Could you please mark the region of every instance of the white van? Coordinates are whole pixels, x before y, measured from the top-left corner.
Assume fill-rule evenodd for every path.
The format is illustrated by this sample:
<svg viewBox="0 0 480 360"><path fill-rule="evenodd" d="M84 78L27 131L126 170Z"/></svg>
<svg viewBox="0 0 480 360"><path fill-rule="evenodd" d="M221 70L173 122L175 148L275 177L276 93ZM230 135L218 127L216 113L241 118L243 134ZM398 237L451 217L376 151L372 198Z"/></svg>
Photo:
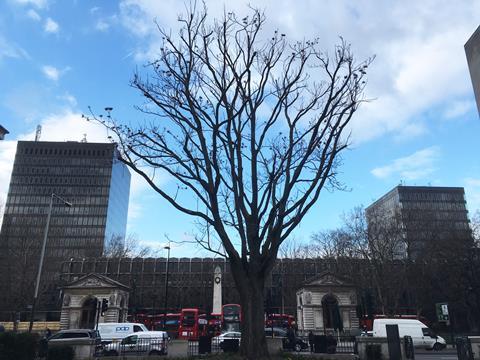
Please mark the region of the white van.
<svg viewBox="0 0 480 360"><path fill-rule="evenodd" d="M442 337L438 336L424 324L418 320L412 319L374 319L373 326L373 337L387 337L386 329L386 325L398 325L399 335L401 338L408 335L412 338L414 347L437 350L441 350L446 347L446 342Z"/></svg>
<svg viewBox="0 0 480 360"><path fill-rule="evenodd" d="M101 337L102 343L117 342L130 335L137 332L144 332L148 330L144 324L136 323L98 323L98 331Z"/></svg>

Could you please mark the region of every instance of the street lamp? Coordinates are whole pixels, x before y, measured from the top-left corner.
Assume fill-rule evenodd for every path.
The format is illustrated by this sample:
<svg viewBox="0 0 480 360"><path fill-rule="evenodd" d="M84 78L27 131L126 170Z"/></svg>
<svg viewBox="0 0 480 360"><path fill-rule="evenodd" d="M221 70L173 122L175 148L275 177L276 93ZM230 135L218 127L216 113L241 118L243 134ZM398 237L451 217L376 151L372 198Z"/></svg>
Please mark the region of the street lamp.
<svg viewBox="0 0 480 360"><path fill-rule="evenodd" d="M168 303L168 288L169 268L170 248L170 244L164 247L167 251L166 273L165 285L165 289L164 294L165 294L164 301L164 311L163 326L165 331L166 329L167 307Z"/></svg>
<svg viewBox="0 0 480 360"><path fill-rule="evenodd" d="M36 283L34 292L34 296L31 310L29 328L29 332L33 331L32 330L35 312L35 309L38 298L38 294L43 264L48 234L54 198L60 200L66 206L71 208L72 204L59 196L53 193L52 192L50 199L49 207L46 224L44 232L44 236L42 246L40 257L39 265L36 279Z"/></svg>

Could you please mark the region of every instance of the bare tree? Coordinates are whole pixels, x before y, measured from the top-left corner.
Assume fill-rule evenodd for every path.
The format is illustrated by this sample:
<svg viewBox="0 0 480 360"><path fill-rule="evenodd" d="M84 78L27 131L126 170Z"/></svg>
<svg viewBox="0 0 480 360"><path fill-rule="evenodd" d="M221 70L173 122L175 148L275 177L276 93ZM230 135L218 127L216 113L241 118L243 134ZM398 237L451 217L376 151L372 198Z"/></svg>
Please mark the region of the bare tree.
<svg viewBox="0 0 480 360"><path fill-rule="evenodd" d="M295 237L292 237L282 243L279 250L279 256L283 258L311 258L316 256L310 244L304 244L298 241Z"/></svg>
<svg viewBox="0 0 480 360"><path fill-rule="evenodd" d="M155 252L149 247L141 245L139 240L134 234L130 234L125 238L121 237L123 236L112 235L110 239L108 239L105 245L103 256L111 258L129 258L142 257L153 256Z"/></svg>
<svg viewBox="0 0 480 360"><path fill-rule="evenodd" d="M312 235L312 246L322 258L331 259L342 265L342 272L346 273L359 287L365 289L370 288L374 289L380 310L385 314L396 313L399 306L399 301L406 286L407 258L402 254L406 253L407 246L402 229L399 214L393 213L389 215L369 213L370 218L368 222L364 207L358 206L343 216L341 227L333 230L316 233Z"/></svg>
<svg viewBox="0 0 480 360"><path fill-rule="evenodd" d="M285 35L277 31L265 38L261 31L265 21L264 14L253 8L250 15L240 20L231 12L211 25L207 24L207 12L193 10L179 20L183 26L176 38L160 28L164 42L157 59L147 65L148 75L135 74L131 84L145 97L146 103L140 110L151 117L150 123L126 126L110 117L87 116L102 122L115 133L125 163L147 181L149 185L176 209L196 218L204 229L196 239L202 247L229 259L233 276L240 295L243 314L241 354L249 358L262 358L268 355L264 333L264 282L274 265L280 247L316 202L323 187L341 188L336 174L341 163L340 155L348 146L347 126L363 100L364 78L371 59L357 64L348 45L342 40L331 57L319 48L319 39L289 43ZM178 183L175 188L158 184L155 174L166 173Z"/></svg>
<svg viewBox="0 0 480 360"><path fill-rule="evenodd" d="M473 238L476 245L478 248L480 245L480 210L477 210L473 216L470 223Z"/></svg>

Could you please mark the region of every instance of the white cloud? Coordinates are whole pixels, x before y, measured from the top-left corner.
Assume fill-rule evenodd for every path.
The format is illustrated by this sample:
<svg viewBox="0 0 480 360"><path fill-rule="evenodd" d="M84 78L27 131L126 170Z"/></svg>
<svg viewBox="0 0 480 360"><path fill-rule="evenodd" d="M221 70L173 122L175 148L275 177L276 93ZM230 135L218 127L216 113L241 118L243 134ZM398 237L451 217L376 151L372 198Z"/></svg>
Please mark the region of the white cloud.
<svg viewBox="0 0 480 360"><path fill-rule="evenodd" d="M22 5L31 5L36 7L40 9L46 8L48 5L48 0L12 0L16 3Z"/></svg>
<svg viewBox="0 0 480 360"><path fill-rule="evenodd" d="M64 101L71 107L75 107L77 106L77 102L76 98L72 95L70 93L66 92L66 93L62 95L57 97L59 99Z"/></svg>
<svg viewBox="0 0 480 360"><path fill-rule="evenodd" d="M101 20L98 20L95 26L95 29L103 32L108 30L110 28L110 24L104 20L100 19Z"/></svg>
<svg viewBox="0 0 480 360"><path fill-rule="evenodd" d="M331 51L333 44L338 42L338 36L342 35L347 41L352 43L352 49L359 60L375 54L376 58L370 69L366 96L377 100L361 107L352 125L354 141L366 141L390 132L404 139L422 135L429 132L429 123L419 125L416 120L433 107L442 106L453 98L462 101L471 97L471 85L463 45L477 27L480 16L480 2L462 1L406 0L401 2L384 2L361 0L354 2L343 0L328 2L308 2L308 12L304 7L288 1L260 0L255 2L255 6L266 11L267 19L264 36L268 36L277 27L292 40L310 38L319 35L322 47ZM138 61L149 60L157 54L160 46L160 37L153 19L166 29L178 29L177 15L185 10L174 0L167 0L160 2L153 0L123 0L120 5L119 19L127 30L139 38L139 45L135 50L134 58ZM210 17L221 17L224 11L234 11L241 16L248 12L247 3L206 0Z"/></svg>
<svg viewBox="0 0 480 360"><path fill-rule="evenodd" d="M40 21L41 19L41 17L35 10L31 9L29 11L28 9L27 15L29 18L35 21Z"/></svg>
<svg viewBox="0 0 480 360"><path fill-rule="evenodd" d="M29 57L28 53L22 48L19 46L15 44L10 42L6 39L0 34L0 60L2 60L2 58L12 58L19 59L21 58L28 59Z"/></svg>
<svg viewBox="0 0 480 360"><path fill-rule="evenodd" d="M58 33L59 29L59 26L57 22L50 18L47 18L44 27L45 32L50 33Z"/></svg>
<svg viewBox="0 0 480 360"><path fill-rule="evenodd" d="M458 100L460 101L455 101L447 105L446 109L443 114L446 119L451 119L460 117L466 114L472 110L476 108L475 105L474 101L468 100Z"/></svg>
<svg viewBox="0 0 480 360"><path fill-rule="evenodd" d="M440 154L440 148L433 146L428 148L418 151L408 156L396 159L391 164L375 168L370 172L376 177L382 179L388 178L395 176L402 180L415 180L425 178L431 175L436 170L434 166Z"/></svg>
<svg viewBox="0 0 480 360"><path fill-rule="evenodd" d="M47 65L46 65L42 67L42 71L47 78L54 81L58 81L60 77L70 70L70 66L69 68L68 66L61 70L53 66Z"/></svg>
<svg viewBox="0 0 480 360"><path fill-rule="evenodd" d="M42 67L42 70L45 76L50 79L54 81L58 81L60 75L60 71L56 68L55 67L46 65Z"/></svg>

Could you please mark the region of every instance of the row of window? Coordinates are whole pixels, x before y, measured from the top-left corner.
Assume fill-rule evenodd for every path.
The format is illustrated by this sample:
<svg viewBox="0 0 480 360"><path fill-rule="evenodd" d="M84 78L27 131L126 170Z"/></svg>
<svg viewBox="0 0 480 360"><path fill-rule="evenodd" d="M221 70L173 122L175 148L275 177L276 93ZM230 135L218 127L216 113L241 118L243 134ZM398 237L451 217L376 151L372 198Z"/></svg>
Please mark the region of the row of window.
<svg viewBox="0 0 480 360"><path fill-rule="evenodd" d="M74 176L87 176L91 175L102 176L110 176L111 172L111 168L103 166L99 167L95 167L91 166L88 167L84 166L78 166L74 167L70 166L61 166L63 167L53 166L32 167L26 166L16 166L13 171L13 176L28 175L34 174L37 175L54 175L61 176L65 175Z"/></svg>
<svg viewBox="0 0 480 360"><path fill-rule="evenodd" d="M463 192L447 192L443 193L439 192L407 192L403 193L402 191L401 195L401 201L419 201L417 200L424 201L459 201L461 202L465 200Z"/></svg>
<svg viewBox="0 0 480 360"><path fill-rule="evenodd" d="M17 205L15 204L24 205L48 205L50 202L51 196L46 195L46 196L20 195L10 195L7 200L7 205ZM73 199L68 199L74 206L67 212L73 214L78 212L74 212L82 205L102 205L106 206L108 202L108 196L77 196Z"/></svg>
<svg viewBox="0 0 480 360"><path fill-rule="evenodd" d="M66 177L44 176L27 176L13 175L11 179L11 184L32 184L45 185L49 184L78 185L85 185L108 186L110 183L110 178L106 176L98 177L100 176L86 176Z"/></svg>
<svg viewBox="0 0 480 360"><path fill-rule="evenodd" d="M45 155L68 155L97 156L104 156L112 154L112 150L98 149L71 149L49 148L24 148L19 150L20 154L30 155L34 154Z"/></svg>
<svg viewBox="0 0 480 360"><path fill-rule="evenodd" d="M83 158L61 157L40 157L28 156L26 157L17 157L15 163L15 168L19 167L32 166L92 166L107 167L111 167L114 159L109 157L105 158Z"/></svg>
<svg viewBox="0 0 480 360"><path fill-rule="evenodd" d="M104 216L98 217L94 217L90 216L90 217L83 216L81 217L57 217L51 219L51 225L54 226L62 226L62 227L66 225L71 226L104 226L106 223L106 217Z"/></svg>
<svg viewBox="0 0 480 360"><path fill-rule="evenodd" d="M49 230L49 237L62 236L70 236L74 237L85 236L99 237L103 239L104 235L104 229L102 226L76 227L55 227L51 226ZM23 235L39 236L44 234L44 227L40 226L34 227L31 226L27 228L25 227L11 227L6 230L9 236L25 236Z"/></svg>
<svg viewBox="0 0 480 360"><path fill-rule="evenodd" d="M103 206L92 206L88 207L82 206L74 206L70 207L56 206L52 209L52 214L54 215L58 214L63 215L84 215L107 216L107 207L102 205ZM5 214L12 215L44 215L48 213L48 206L21 206L6 205L5 208ZM67 217L62 217L52 218L52 223L55 221L71 221L78 218L77 216L73 217L69 216Z"/></svg>
<svg viewBox="0 0 480 360"><path fill-rule="evenodd" d="M72 193L74 196L91 195L108 195L109 187L89 186L84 186L72 187L68 185L66 186L29 186L25 185L11 184L9 190L9 197L15 195L44 195L49 196L53 193L58 194L64 197Z"/></svg>
<svg viewBox="0 0 480 360"><path fill-rule="evenodd" d="M464 211L466 210L464 202L444 202L446 201L438 202L433 202L427 201L429 202L404 202L401 206L406 210L427 210L436 211L440 210L447 211Z"/></svg>
<svg viewBox="0 0 480 360"><path fill-rule="evenodd" d="M103 244L103 237L99 236L94 237L74 238L49 238L48 244L49 248L56 248L60 247L73 248L75 247L80 248L101 247Z"/></svg>

